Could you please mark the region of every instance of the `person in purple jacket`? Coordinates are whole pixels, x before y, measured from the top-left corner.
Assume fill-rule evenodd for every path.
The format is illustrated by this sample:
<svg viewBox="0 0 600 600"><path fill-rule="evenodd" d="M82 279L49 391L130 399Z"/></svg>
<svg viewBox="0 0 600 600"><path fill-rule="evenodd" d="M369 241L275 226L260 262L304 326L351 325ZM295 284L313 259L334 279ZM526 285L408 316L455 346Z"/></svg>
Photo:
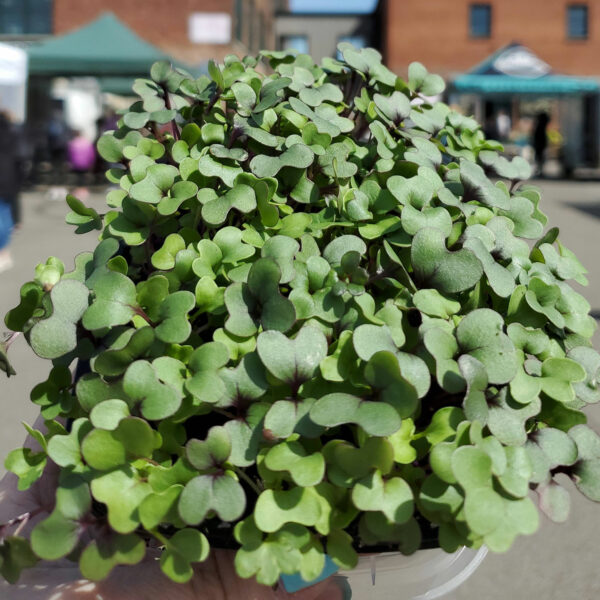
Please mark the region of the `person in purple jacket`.
<svg viewBox="0 0 600 600"><path fill-rule="evenodd" d="M85 183L85 176L93 171L96 161L96 151L93 142L87 138L80 132L77 131L67 145L67 151L68 161L72 172L76 174L77 185L82 187ZM73 193L81 198L87 196L87 190L80 189Z"/></svg>

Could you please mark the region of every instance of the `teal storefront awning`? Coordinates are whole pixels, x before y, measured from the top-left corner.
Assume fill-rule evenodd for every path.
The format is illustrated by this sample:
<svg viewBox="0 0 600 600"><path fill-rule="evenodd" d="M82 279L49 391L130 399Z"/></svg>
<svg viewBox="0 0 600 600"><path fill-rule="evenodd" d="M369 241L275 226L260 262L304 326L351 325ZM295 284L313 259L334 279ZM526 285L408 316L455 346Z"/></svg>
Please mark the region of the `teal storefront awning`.
<svg viewBox="0 0 600 600"><path fill-rule="evenodd" d="M505 75L491 75L463 74L453 81L453 86L458 92L488 94L523 94L546 95L581 94L598 92L600 85L596 80L588 78L573 77L562 75L547 75L532 79Z"/></svg>
<svg viewBox="0 0 600 600"><path fill-rule="evenodd" d="M529 49L517 43L512 43L500 49L468 72L459 76L451 82L452 88L459 93L473 93L491 95L529 94L534 95L576 95L600 92L600 81L587 77L577 77L554 73L551 67Z"/></svg>

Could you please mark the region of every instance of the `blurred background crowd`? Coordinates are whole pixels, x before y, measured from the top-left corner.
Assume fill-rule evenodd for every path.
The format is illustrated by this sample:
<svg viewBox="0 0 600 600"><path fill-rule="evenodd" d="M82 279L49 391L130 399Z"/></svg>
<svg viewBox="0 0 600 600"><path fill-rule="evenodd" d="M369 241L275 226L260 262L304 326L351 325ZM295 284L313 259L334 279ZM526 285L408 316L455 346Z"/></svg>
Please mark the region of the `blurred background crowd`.
<svg viewBox="0 0 600 600"><path fill-rule="evenodd" d="M319 59L336 55L336 45L342 41L378 48L390 68L403 76L410 61L419 60L449 83L442 99L482 122L488 136L502 141L509 155L519 154L535 162L541 174L572 176L579 170L600 167L600 41L595 34L600 30L599 1L552 0L491 0L487 2L432 0L96 0L0 0L0 108L6 125L18 133L19 146L14 149L26 185L87 185L102 182L104 165L95 157L93 145L100 133L115 126L117 112L132 103L131 85L136 77L144 77L155 60L167 58L196 75L205 72L209 58L222 59L228 54L257 53L260 48L293 49Z"/></svg>

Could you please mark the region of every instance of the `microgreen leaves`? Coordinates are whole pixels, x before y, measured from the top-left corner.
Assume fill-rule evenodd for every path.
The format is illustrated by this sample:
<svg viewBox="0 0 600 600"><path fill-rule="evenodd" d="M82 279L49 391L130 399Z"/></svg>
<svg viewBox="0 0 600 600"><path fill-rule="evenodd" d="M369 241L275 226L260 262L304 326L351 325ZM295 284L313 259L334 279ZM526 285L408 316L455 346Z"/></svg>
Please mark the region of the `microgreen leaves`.
<svg viewBox="0 0 600 600"><path fill-rule="evenodd" d="M235 547L237 574L273 586L283 572L313 579L322 572L326 553L342 568L354 568L358 550L381 545L409 554L421 547L421 521L431 521L441 547L451 552L464 545L506 551L517 535L534 533L539 518L528 492L535 489L541 510L559 522L567 518L570 496L556 476L565 475L590 499L600 501L600 442L580 409L599 400L600 357L588 343L596 327L587 302L569 283L586 284L585 268L546 226L538 190L521 184L531 171L523 159L507 160L474 120L430 100L444 90L441 78L412 62L406 83L382 65L379 52L342 43L340 60L326 59L321 67L304 54L262 52L274 74L265 76L254 58L229 56L198 79L161 61L132 88L141 98L98 143L99 154L110 163L108 211L103 215L69 196L67 221L80 233L101 229L97 249L79 256L71 273L56 257L39 264L4 323L22 333L38 356L54 361L49 376L30 393L46 422L47 433L28 429L41 448L17 448L5 461L22 491L34 486L53 464L61 468L51 514L37 523L28 539L0 531L0 573L11 582L39 559L77 558L83 576L102 580L115 566L138 564L148 546L161 548L160 567L172 581L187 582L212 548ZM9 333L0 344L0 368L12 375Z"/></svg>

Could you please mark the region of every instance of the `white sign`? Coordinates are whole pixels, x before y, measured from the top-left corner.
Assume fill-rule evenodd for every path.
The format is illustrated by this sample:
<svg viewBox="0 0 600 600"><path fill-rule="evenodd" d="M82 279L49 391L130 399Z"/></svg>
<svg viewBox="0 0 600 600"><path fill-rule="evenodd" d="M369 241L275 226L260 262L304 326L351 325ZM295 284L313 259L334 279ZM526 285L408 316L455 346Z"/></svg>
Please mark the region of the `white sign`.
<svg viewBox="0 0 600 600"><path fill-rule="evenodd" d="M23 49L6 44L0 44L0 82L3 84L18 84L27 80L27 54Z"/></svg>
<svg viewBox="0 0 600 600"><path fill-rule="evenodd" d="M530 50L522 46L515 46L501 53L492 64L497 70L505 74L517 77L536 78L547 74L551 71L551 67L537 56Z"/></svg>
<svg viewBox="0 0 600 600"><path fill-rule="evenodd" d="M188 34L191 42L199 44L229 44L231 41L231 15L227 13L207 12L198 12L190 14L188 22Z"/></svg>
<svg viewBox="0 0 600 600"><path fill-rule="evenodd" d="M22 123L25 119L26 95L27 73L28 75L27 60L27 54L23 49L4 44L0 44L0 111L7 111L15 122Z"/></svg>

